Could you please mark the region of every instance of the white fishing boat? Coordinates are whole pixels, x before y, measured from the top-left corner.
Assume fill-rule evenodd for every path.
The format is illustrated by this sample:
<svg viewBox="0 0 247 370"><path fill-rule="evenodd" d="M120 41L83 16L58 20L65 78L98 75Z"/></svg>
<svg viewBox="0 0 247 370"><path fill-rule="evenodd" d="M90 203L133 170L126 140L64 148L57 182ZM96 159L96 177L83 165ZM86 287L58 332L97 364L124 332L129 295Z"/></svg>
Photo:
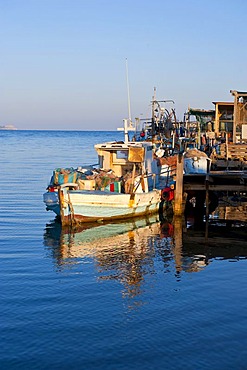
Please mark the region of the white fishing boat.
<svg viewBox="0 0 247 370"><path fill-rule="evenodd" d="M125 141L117 142L110 142L94 145L98 155L98 167L84 169L80 168L68 170L60 169L54 172L48 190L43 197L47 210L51 210L60 216L63 225L76 225L84 222L99 221L105 221L137 217L158 212L161 201L161 190L159 187L159 178L160 168L153 154L153 146L152 142L144 141L137 142L133 141L128 141L128 120L125 120Z"/></svg>

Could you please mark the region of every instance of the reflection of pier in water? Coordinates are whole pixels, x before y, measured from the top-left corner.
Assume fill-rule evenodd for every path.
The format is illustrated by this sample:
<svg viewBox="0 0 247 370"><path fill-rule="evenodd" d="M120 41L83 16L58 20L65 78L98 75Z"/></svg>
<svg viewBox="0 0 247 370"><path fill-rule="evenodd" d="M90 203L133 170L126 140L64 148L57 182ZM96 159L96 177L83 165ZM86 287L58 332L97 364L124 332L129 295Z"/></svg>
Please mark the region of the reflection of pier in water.
<svg viewBox="0 0 247 370"><path fill-rule="evenodd" d="M180 281L182 272L193 272L200 271L215 259L234 259L247 258L246 225L232 223L230 228L227 222L223 223L218 221L209 225L209 237L205 240L205 230L191 230L186 228L184 220L179 218L161 223L156 216L126 222L105 224L83 225L83 229L72 232L61 229L61 225L55 222L46 226L44 237L44 243L60 270L77 265L89 258L93 259L100 280L118 280L124 285L124 296L132 297L140 295L146 276L156 273L156 269L163 269L165 273L174 274Z"/></svg>

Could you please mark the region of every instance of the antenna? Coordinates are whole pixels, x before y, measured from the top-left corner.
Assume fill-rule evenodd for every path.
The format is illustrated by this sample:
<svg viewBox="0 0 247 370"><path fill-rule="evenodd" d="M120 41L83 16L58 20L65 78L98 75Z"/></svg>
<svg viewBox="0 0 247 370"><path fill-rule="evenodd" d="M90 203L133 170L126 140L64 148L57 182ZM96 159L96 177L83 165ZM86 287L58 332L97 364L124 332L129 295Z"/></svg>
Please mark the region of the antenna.
<svg viewBox="0 0 247 370"><path fill-rule="evenodd" d="M128 101L128 107L129 121L130 125L132 123L131 116L130 101L130 97L129 84L128 69L128 62L126 57L126 73L127 85Z"/></svg>
<svg viewBox="0 0 247 370"><path fill-rule="evenodd" d="M129 139L128 134L129 131L136 131L136 127L134 128L131 118L130 101L129 85L128 72L128 68L127 57L126 59L126 71L127 83L128 101L128 110L129 118L123 120L124 124L124 128L119 128L116 130L123 131L124 131L125 137L125 143L128 143Z"/></svg>

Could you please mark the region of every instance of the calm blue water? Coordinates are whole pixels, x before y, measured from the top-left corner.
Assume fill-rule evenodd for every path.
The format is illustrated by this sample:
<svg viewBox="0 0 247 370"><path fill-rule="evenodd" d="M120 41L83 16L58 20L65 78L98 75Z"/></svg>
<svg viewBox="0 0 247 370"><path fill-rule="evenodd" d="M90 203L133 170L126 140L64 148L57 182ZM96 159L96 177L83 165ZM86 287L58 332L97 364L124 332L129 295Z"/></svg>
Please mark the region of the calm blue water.
<svg viewBox="0 0 247 370"><path fill-rule="evenodd" d="M107 227L102 225L73 234L63 233L51 212L46 212L42 196L54 168L83 165L98 162L93 147L95 143L122 138L122 132L0 131L0 184L1 188L0 237L0 256L1 270L0 281L1 307L0 330L1 336L0 369L211 369L247 369L247 259L247 249L246 234L237 231L233 239L213 238L209 247L205 247L202 239L185 235L181 243L181 225L160 223L155 217Z"/></svg>

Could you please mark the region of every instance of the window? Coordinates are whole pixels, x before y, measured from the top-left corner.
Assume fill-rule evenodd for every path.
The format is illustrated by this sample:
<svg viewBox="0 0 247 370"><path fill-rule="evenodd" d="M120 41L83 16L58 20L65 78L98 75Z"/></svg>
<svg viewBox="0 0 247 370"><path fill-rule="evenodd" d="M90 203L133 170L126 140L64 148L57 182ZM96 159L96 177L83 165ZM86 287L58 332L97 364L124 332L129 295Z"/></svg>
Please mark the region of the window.
<svg viewBox="0 0 247 370"><path fill-rule="evenodd" d="M118 150L116 153L116 159L123 159L127 160L128 158L128 151L126 150Z"/></svg>

